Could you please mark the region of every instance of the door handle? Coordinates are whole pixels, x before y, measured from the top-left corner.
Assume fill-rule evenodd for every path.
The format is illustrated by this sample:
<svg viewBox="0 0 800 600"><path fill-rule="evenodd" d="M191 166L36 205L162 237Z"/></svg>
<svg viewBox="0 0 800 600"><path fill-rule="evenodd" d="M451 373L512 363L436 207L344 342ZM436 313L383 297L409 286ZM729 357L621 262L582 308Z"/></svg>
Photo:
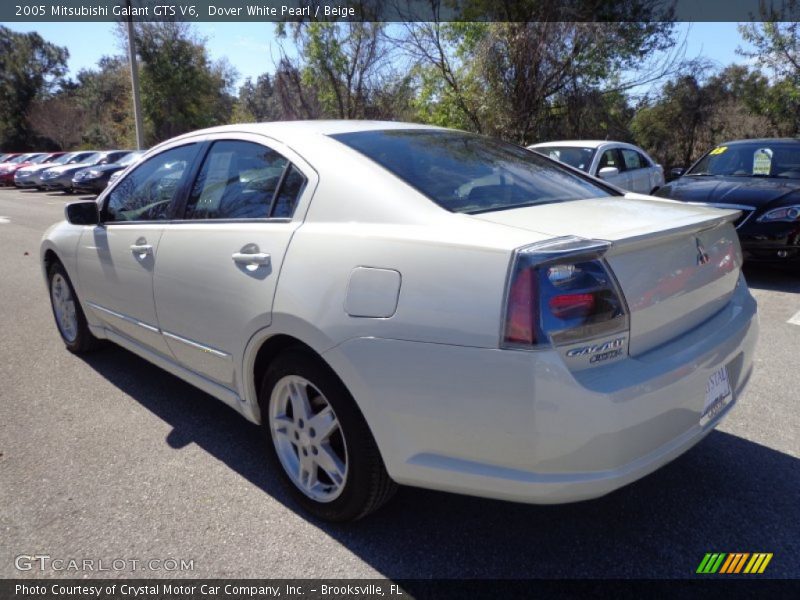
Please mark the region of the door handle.
<svg viewBox="0 0 800 600"><path fill-rule="evenodd" d="M152 255L152 245L146 244L134 244L130 246L130 248L133 254L139 255L140 258L144 258L145 256Z"/></svg>
<svg viewBox="0 0 800 600"><path fill-rule="evenodd" d="M238 264L253 265L265 266L270 264L270 255L262 252L252 253L247 253L237 252L232 255L232 260Z"/></svg>

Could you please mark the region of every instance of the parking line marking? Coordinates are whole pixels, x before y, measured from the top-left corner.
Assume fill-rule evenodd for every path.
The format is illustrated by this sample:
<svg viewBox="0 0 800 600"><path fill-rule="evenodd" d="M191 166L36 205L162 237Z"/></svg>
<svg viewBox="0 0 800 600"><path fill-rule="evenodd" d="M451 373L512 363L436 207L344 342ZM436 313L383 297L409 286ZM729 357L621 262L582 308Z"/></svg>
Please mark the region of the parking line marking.
<svg viewBox="0 0 800 600"><path fill-rule="evenodd" d="M6 217L0 216L0 224L6 224L10 223L10 218Z"/></svg>
<svg viewBox="0 0 800 600"><path fill-rule="evenodd" d="M787 321L787 323L800 326L800 311L799 311Z"/></svg>

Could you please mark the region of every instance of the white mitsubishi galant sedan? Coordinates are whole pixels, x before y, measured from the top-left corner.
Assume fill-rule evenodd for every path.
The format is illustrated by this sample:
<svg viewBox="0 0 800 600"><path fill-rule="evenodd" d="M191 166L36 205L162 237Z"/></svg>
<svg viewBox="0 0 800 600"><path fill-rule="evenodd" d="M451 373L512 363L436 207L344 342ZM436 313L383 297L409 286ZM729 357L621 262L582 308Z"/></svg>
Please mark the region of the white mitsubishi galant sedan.
<svg viewBox="0 0 800 600"><path fill-rule="evenodd" d="M757 333L756 305L740 272L741 253L732 222L739 213L619 192L568 166L513 145L463 132L399 122L315 121L224 126L184 135L156 147L93 201L67 205L67 219L45 233L41 254L57 327L69 351L84 352L109 339L213 395L263 427L269 456L303 506L323 519L344 520L360 518L384 504L398 483L530 503L559 503L598 497L654 471L700 441L732 407L750 376Z"/></svg>

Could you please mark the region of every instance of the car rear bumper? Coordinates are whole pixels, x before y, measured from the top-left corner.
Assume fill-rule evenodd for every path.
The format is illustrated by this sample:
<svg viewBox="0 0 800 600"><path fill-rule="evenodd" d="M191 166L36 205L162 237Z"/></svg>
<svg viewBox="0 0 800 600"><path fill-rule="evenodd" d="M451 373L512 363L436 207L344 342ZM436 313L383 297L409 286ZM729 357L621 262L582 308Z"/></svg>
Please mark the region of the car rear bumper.
<svg viewBox="0 0 800 600"><path fill-rule="evenodd" d="M324 354L358 401L375 436L390 475L399 483L493 498L534 503L562 503L601 496L646 475L680 455L707 435L738 399L750 375L758 328L755 302L745 285L739 285L731 302L700 326L642 355L584 371L571 373L555 351L528 352L453 346L371 338L351 339ZM700 425L708 378L726 365L734 400L709 423Z"/></svg>

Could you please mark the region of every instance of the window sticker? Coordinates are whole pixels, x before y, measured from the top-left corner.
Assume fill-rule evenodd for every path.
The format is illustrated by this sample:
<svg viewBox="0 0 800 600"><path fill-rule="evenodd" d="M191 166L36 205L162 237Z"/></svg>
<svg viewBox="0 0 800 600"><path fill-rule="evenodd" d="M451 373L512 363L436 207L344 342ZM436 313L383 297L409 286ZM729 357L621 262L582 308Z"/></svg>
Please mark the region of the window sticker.
<svg viewBox="0 0 800 600"><path fill-rule="evenodd" d="M721 146L712 150L709 154L710 156L714 156L719 155L723 153L727 150L727 146Z"/></svg>
<svg viewBox="0 0 800 600"><path fill-rule="evenodd" d="M753 175L770 175L771 171L771 166L773 151L768 148L761 148L754 151L753 168Z"/></svg>

